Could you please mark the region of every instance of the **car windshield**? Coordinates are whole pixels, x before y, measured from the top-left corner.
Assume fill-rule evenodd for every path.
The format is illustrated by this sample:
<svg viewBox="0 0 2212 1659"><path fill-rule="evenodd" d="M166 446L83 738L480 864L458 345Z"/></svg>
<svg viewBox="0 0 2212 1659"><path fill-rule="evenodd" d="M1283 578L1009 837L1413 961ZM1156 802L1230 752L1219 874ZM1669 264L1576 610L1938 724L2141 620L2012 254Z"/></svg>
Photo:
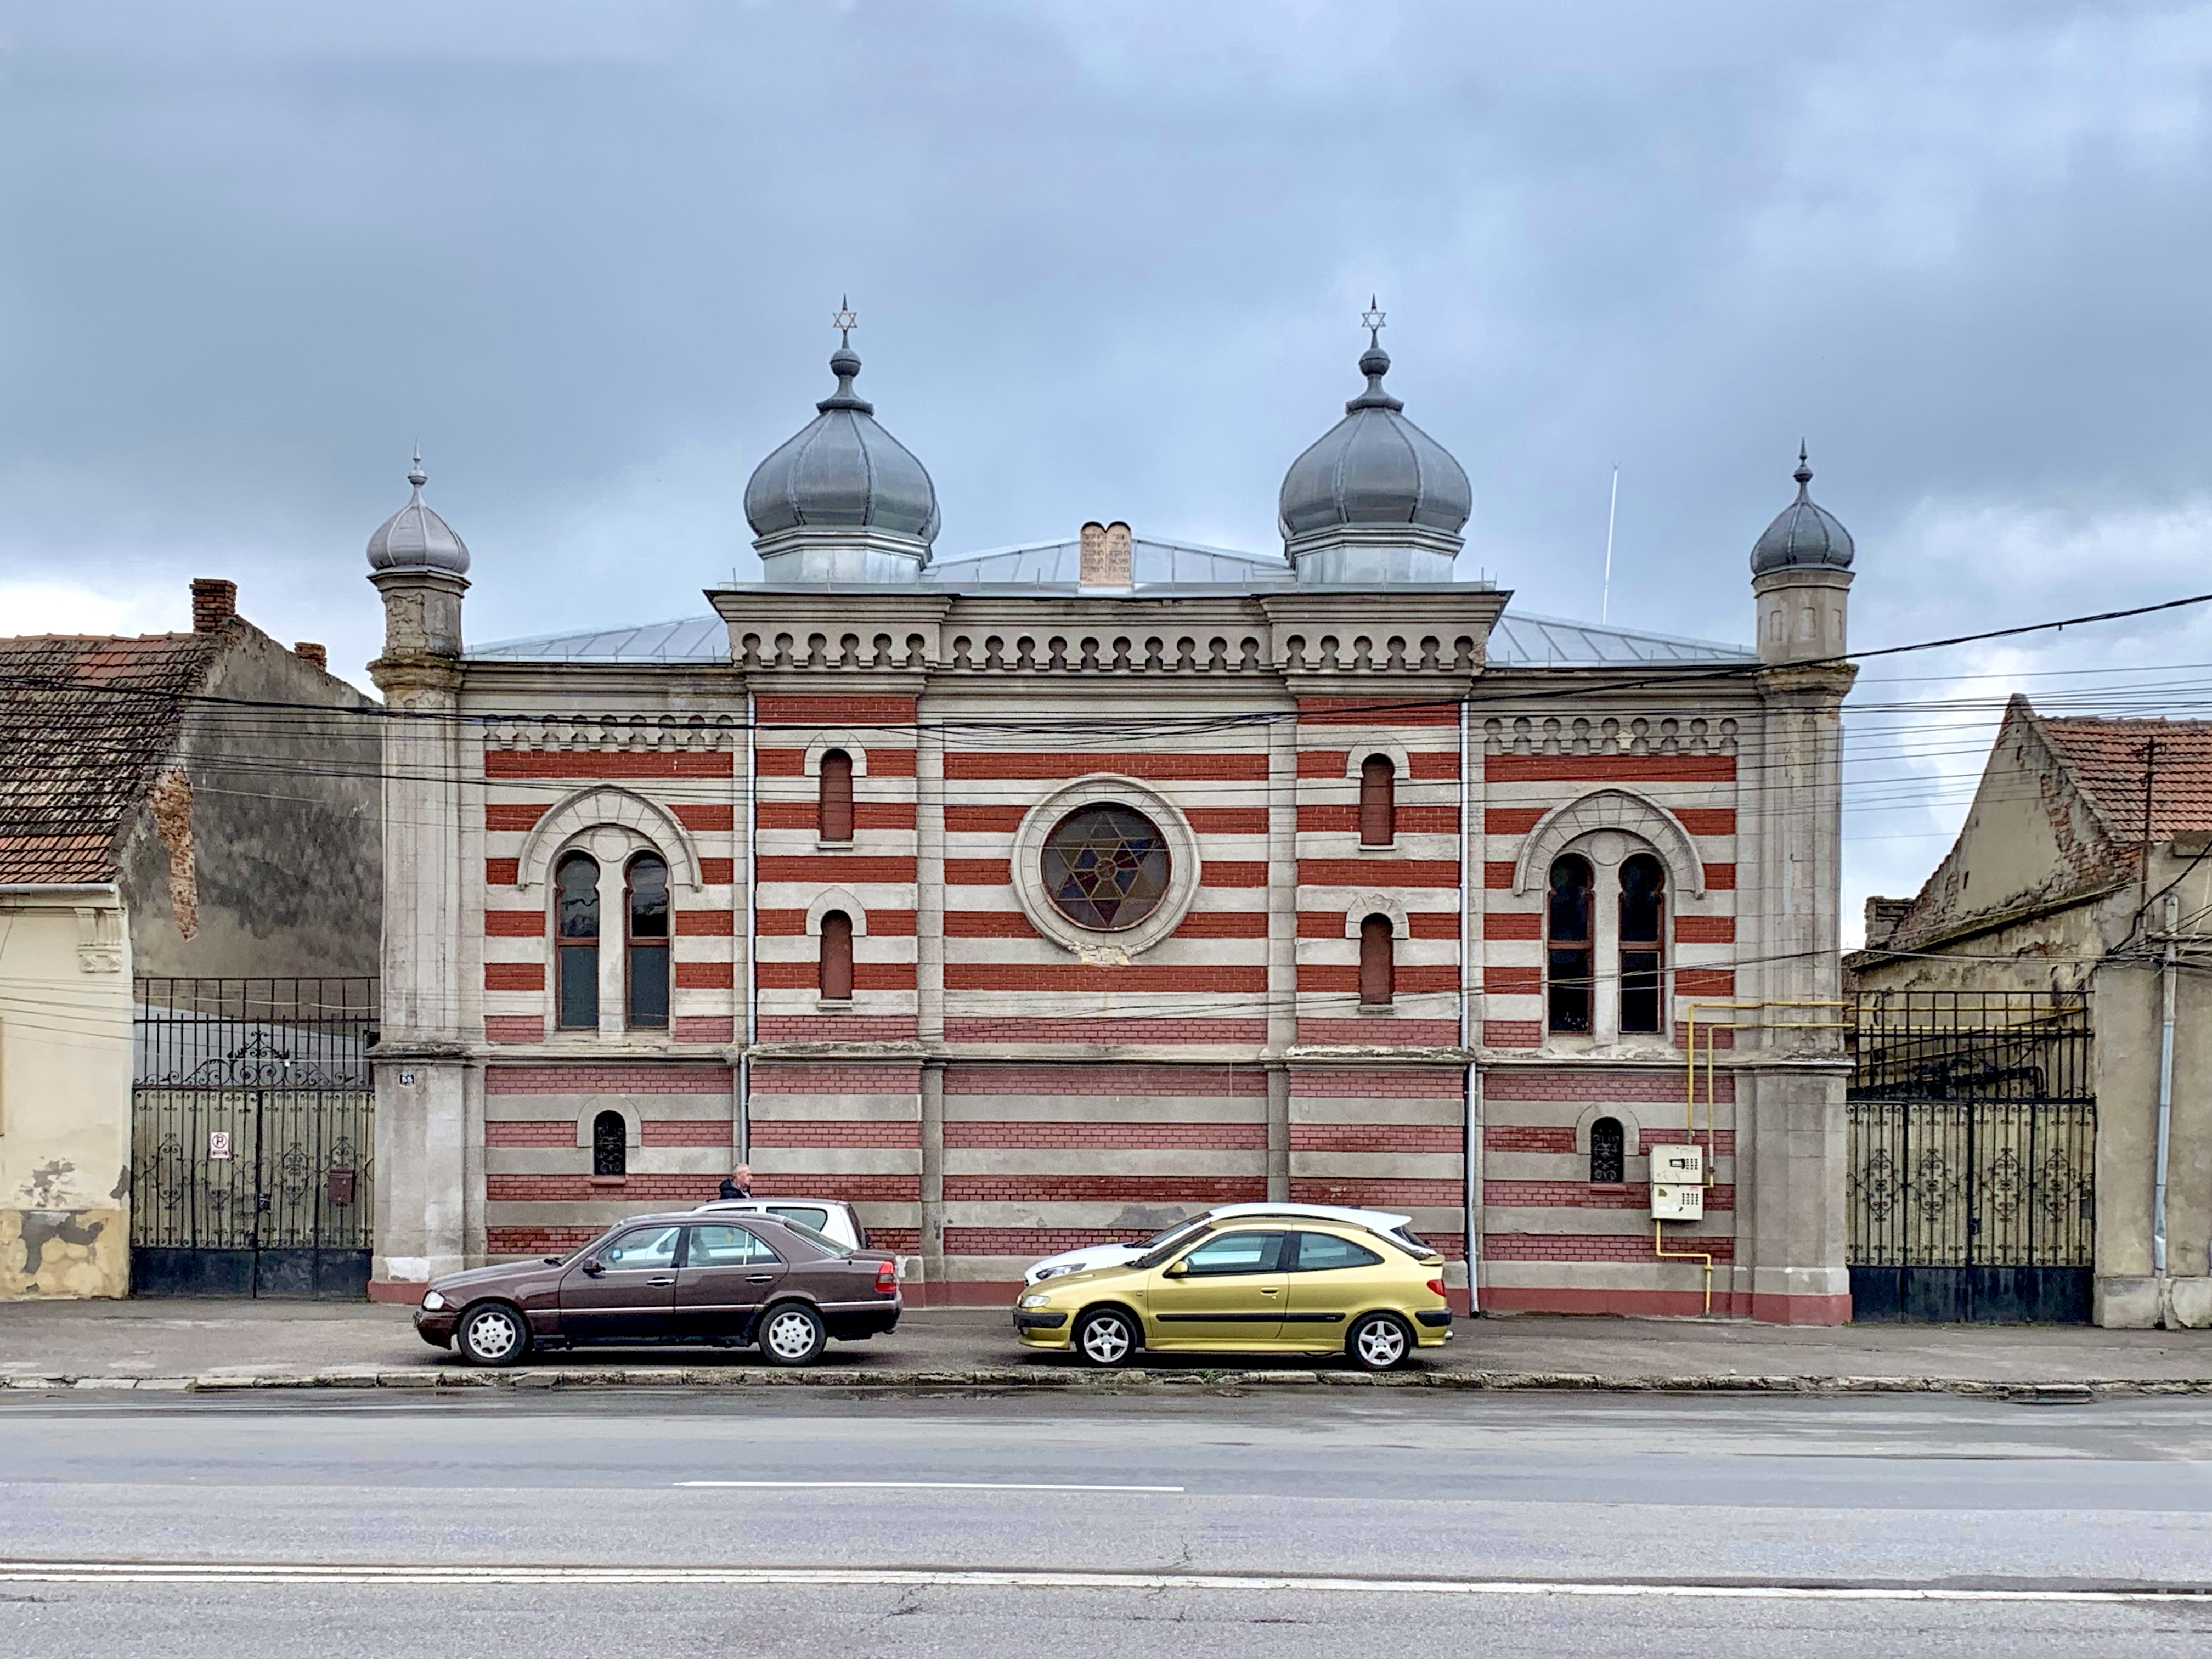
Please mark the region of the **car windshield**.
<svg viewBox="0 0 2212 1659"><path fill-rule="evenodd" d="M1193 1231L1206 1224L1204 1218L1194 1219L1187 1219L1175 1223L1140 1243L1136 1248L1145 1251L1150 1251Z"/></svg>
<svg viewBox="0 0 2212 1659"><path fill-rule="evenodd" d="M827 1253L840 1258L850 1257L852 1251L843 1243L784 1214L777 1214L773 1218L789 1231Z"/></svg>
<svg viewBox="0 0 2212 1659"><path fill-rule="evenodd" d="M1210 1224L1203 1220L1162 1236L1164 1241L1126 1265L1131 1269L1147 1270L1161 1266L1187 1243L1201 1234Z"/></svg>

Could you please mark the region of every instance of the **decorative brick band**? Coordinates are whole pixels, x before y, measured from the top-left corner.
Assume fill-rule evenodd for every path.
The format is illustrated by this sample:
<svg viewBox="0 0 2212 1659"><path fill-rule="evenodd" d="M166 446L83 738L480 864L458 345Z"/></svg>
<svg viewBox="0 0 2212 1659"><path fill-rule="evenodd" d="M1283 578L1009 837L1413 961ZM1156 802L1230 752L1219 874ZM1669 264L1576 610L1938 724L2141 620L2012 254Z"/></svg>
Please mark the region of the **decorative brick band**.
<svg viewBox="0 0 2212 1659"><path fill-rule="evenodd" d="M1608 1101L1682 1104L1686 1098L1686 1066L1665 1071L1600 1069L1595 1066L1560 1071L1511 1069L1487 1073L1484 1083L1486 1098L1492 1101ZM1712 1079L1715 1100L1731 1103L1735 1098L1734 1074L1717 1071ZM1701 1071L1697 1085L1700 1104L1705 1099L1706 1082Z"/></svg>
<svg viewBox="0 0 2212 1659"><path fill-rule="evenodd" d="M1040 993L1179 993L1264 995L1268 988L1267 966L1169 966L1137 963L1108 968L1077 963L1005 963L947 962L942 968L945 989Z"/></svg>
<svg viewBox="0 0 2212 1659"><path fill-rule="evenodd" d="M876 722L886 726L908 726L917 721L918 698L890 695L762 695L757 702L757 719L763 726L861 725Z"/></svg>
<svg viewBox="0 0 2212 1659"><path fill-rule="evenodd" d="M802 1197L836 1199L853 1203L875 1202L913 1204L920 1202L920 1176L907 1175L858 1175L842 1172L763 1171L755 1169L751 1188L755 1197Z"/></svg>
<svg viewBox="0 0 2212 1659"><path fill-rule="evenodd" d="M946 1202L1100 1202L1182 1203L1204 1206L1265 1200L1267 1184L1263 1174L1245 1177L1093 1176L1048 1176L1012 1175L945 1176L943 1194Z"/></svg>
<svg viewBox="0 0 2212 1659"><path fill-rule="evenodd" d="M1451 1020L1425 1020L1377 1017L1365 1019L1328 1019L1302 1018L1298 1023L1298 1042L1308 1044L1364 1045L1450 1046L1458 1042L1458 1023Z"/></svg>
<svg viewBox="0 0 2212 1659"><path fill-rule="evenodd" d="M866 1229L869 1249L898 1254L915 1254L921 1251L921 1236L919 1228L869 1226Z"/></svg>
<svg viewBox="0 0 2212 1659"><path fill-rule="evenodd" d="M756 912L756 936L760 937L799 937L806 934L807 911L793 908L763 908ZM868 937L912 937L915 931L915 913L913 909L870 908L866 913L866 931Z"/></svg>
<svg viewBox="0 0 2212 1659"><path fill-rule="evenodd" d="M735 911L728 908L678 909L674 912L675 934L680 937L728 937L734 934Z"/></svg>
<svg viewBox="0 0 2212 1659"><path fill-rule="evenodd" d="M1734 943L1736 937L1736 922L1733 917L1715 917L1678 915L1674 918L1674 934L1678 943Z"/></svg>
<svg viewBox="0 0 2212 1659"><path fill-rule="evenodd" d="M1541 969L1534 968L1509 967L1492 965L1483 969L1480 989L1488 994L1497 995L1540 995L1542 991Z"/></svg>
<svg viewBox="0 0 2212 1659"><path fill-rule="evenodd" d="M750 1142L753 1147L805 1147L915 1148L921 1145L920 1126L917 1121L891 1121L816 1119L805 1121L757 1120L749 1126Z"/></svg>
<svg viewBox="0 0 2212 1659"><path fill-rule="evenodd" d="M1439 699L1433 702L1419 702L1379 695L1362 697L1301 697L1295 700L1299 726L1357 726L1367 727L1454 727L1460 720L1460 707L1456 699Z"/></svg>
<svg viewBox="0 0 2212 1659"><path fill-rule="evenodd" d="M1109 772L1138 779L1264 782L1269 774L1269 757L1264 753L1194 753L1171 751L1052 752L970 750L948 751L944 759L947 780L1057 780Z"/></svg>
<svg viewBox="0 0 2212 1659"><path fill-rule="evenodd" d="M1315 779L1343 781L1346 778L1350 759L1349 750L1300 750L1297 759L1297 775L1302 780ZM1417 750L1409 751L1407 757L1412 778L1415 781L1455 781L1459 775L1459 758L1455 750Z"/></svg>
<svg viewBox="0 0 2212 1659"><path fill-rule="evenodd" d="M945 1036L952 1042L1074 1042L1183 1045L1200 1043L1261 1044L1267 1040L1267 1022L1264 1018L947 1018Z"/></svg>
<svg viewBox="0 0 2212 1659"><path fill-rule="evenodd" d="M599 1226L531 1225L527 1226L490 1226L486 1229L486 1252L495 1255L567 1255L601 1236L607 1229Z"/></svg>
<svg viewBox="0 0 2212 1659"><path fill-rule="evenodd" d="M1455 834L1458 831L1458 813L1455 806L1397 805L1393 814L1397 834ZM1356 832L1359 827L1357 805L1308 804L1297 807L1296 829L1302 832Z"/></svg>
<svg viewBox="0 0 2212 1659"><path fill-rule="evenodd" d="M1650 1188L1646 1183L1597 1183L1566 1182L1492 1180L1484 1182L1483 1199L1488 1206L1520 1208L1566 1208L1650 1211ZM1705 1207L1708 1212L1734 1211L1734 1188L1729 1185L1717 1185L1705 1189Z"/></svg>
<svg viewBox="0 0 2212 1659"><path fill-rule="evenodd" d="M491 1042L535 1043L544 1041L544 1022L541 1016L486 1016L484 1022L485 1040Z"/></svg>
<svg viewBox="0 0 2212 1659"><path fill-rule="evenodd" d="M544 962L512 963L494 961L483 963L483 985L485 989L495 991L541 991L544 988L545 969Z"/></svg>
<svg viewBox="0 0 2212 1659"><path fill-rule="evenodd" d="M1156 1230L1139 1228L1076 1228L1069 1227L997 1228L947 1226L945 1230L945 1249L947 1255L1003 1255L1037 1258L1103 1244L1134 1245L1145 1242Z"/></svg>
<svg viewBox="0 0 2212 1659"><path fill-rule="evenodd" d="M686 1064L567 1062L537 1065L502 1065L486 1068L485 1090L488 1095L670 1094L729 1095L732 1089L732 1074L726 1066Z"/></svg>
<svg viewBox="0 0 2212 1659"><path fill-rule="evenodd" d="M1391 890L1411 888L1456 888L1460 883L1458 862L1448 860L1413 860L1301 859L1297 860L1297 880L1302 884Z"/></svg>
<svg viewBox="0 0 2212 1659"><path fill-rule="evenodd" d="M1735 979L1732 969L1677 968L1674 976L1674 994L1682 999L1732 999L1735 994Z"/></svg>
<svg viewBox="0 0 2212 1659"><path fill-rule="evenodd" d="M732 989L735 983L735 963L730 961L690 961L679 959L673 963L673 984L678 989Z"/></svg>
<svg viewBox="0 0 2212 1659"><path fill-rule="evenodd" d="M1267 1091L1264 1071L1218 1066L1185 1067L1172 1066L1000 1066L963 1062L948 1068L944 1090L947 1097L1035 1096L1090 1098L1124 1096L1265 1097Z"/></svg>
<svg viewBox="0 0 2212 1659"><path fill-rule="evenodd" d="M1708 889L1717 890L1733 890L1736 886L1736 866L1734 863L1725 864L1707 863L1702 866L1705 882Z"/></svg>
<svg viewBox="0 0 2212 1659"><path fill-rule="evenodd" d="M951 1121L944 1125L944 1145L948 1147L1015 1149L1082 1148L1086 1149L1151 1150L1155 1149L1266 1150L1267 1128L1264 1123L1199 1122L1014 1121Z"/></svg>
<svg viewBox="0 0 2212 1659"><path fill-rule="evenodd" d="M731 857L702 857L699 860L702 882L708 886L734 884L735 860Z"/></svg>
<svg viewBox="0 0 2212 1659"><path fill-rule="evenodd" d="M614 1180L583 1175L492 1174L486 1176L486 1199L491 1202L583 1201L696 1205L717 1196L720 1177L718 1174L634 1173ZM919 1197L919 1176L755 1171L754 1196L830 1197L851 1201L915 1202Z"/></svg>
<svg viewBox="0 0 2212 1659"><path fill-rule="evenodd" d="M1310 994L1350 994L1359 990L1361 972L1357 965L1302 963L1296 967L1296 986L1298 992ZM1451 964L1398 964L1394 967L1393 981L1395 994L1454 991L1458 988L1458 969Z"/></svg>
<svg viewBox="0 0 2212 1659"><path fill-rule="evenodd" d="M967 885L1003 887L1011 885L1011 862L1005 859L965 858L947 858L943 860L943 879L947 885Z"/></svg>
<svg viewBox="0 0 2212 1659"><path fill-rule="evenodd" d="M1416 910L1407 914L1408 933L1411 938L1456 940L1459 935L1459 916L1456 910ZM1341 909L1302 910L1297 913L1297 937L1304 939L1343 939L1346 938L1346 915Z"/></svg>
<svg viewBox="0 0 2212 1659"><path fill-rule="evenodd" d="M671 810L677 819L684 828L699 833L730 833L735 830L735 808L727 804L679 803L672 805Z"/></svg>
<svg viewBox="0 0 2212 1659"><path fill-rule="evenodd" d="M1534 1049L1542 1046L1542 1023L1535 1021L1486 1020L1481 1025L1481 1042L1486 1048Z"/></svg>
<svg viewBox="0 0 2212 1659"><path fill-rule="evenodd" d="M1371 1124L1291 1124L1289 1142L1292 1151L1388 1153L1458 1152L1463 1150L1465 1132L1457 1125Z"/></svg>
<svg viewBox="0 0 2212 1659"><path fill-rule="evenodd" d="M859 1042L894 1041L914 1038L917 1026L913 1016L865 1016L835 1014L815 1016L762 1016L757 1024L761 1041L806 1042L836 1041Z"/></svg>
<svg viewBox="0 0 2212 1659"><path fill-rule="evenodd" d="M1465 1188L1459 1180L1320 1176L1292 1178L1290 1183L1292 1200L1347 1206L1403 1210L1409 1207L1460 1207L1465 1203Z"/></svg>
<svg viewBox="0 0 2212 1659"><path fill-rule="evenodd" d="M1455 1065L1448 1068L1428 1067L1349 1068L1296 1067L1291 1073L1290 1091L1294 1097L1419 1098L1460 1100L1464 1091L1462 1071Z"/></svg>
<svg viewBox="0 0 2212 1659"><path fill-rule="evenodd" d="M913 802L860 800L853 805L853 822L856 830L909 831L916 828L916 808ZM761 802L756 807L756 823L763 830L815 831L818 827L818 805L811 801L798 802Z"/></svg>
<svg viewBox="0 0 2212 1659"><path fill-rule="evenodd" d="M577 1123L568 1120L532 1121L511 1121L492 1120L485 1123L485 1144L489 1146L525 1147L577 1147Z"/></svg>
<svg viewBox="0 0 2212 1659"><path fill-rule="evenodd" d="M792 1094L873 1094L906 1096L919 1094L922 1068L911 1063L869 1064L842 1060L819 1062L761 1062L752 1068L750 1085L753 1093Z"/></svg>
<svg viewBox="0 0 2212 1659"><path fill-rule="evenodd" d="M1538 912L1486 911L1483 918L1482 936L1486 940L1537 940L1542 938L1542 918Z"/></svg>
<svg viewBox="0 0 2212 1659"><path fill-rule="evenodd" d="M1486 1150L1572 1155L1577 1152L1577 1130L1571 1126L1484 1125L1480 1140Z"/></svg>
<svg viewBox="0 0 2212 1659"><path fill-rule="evenodd" d="M914 962L893 963L860 961L853 964L853 987L860 991L914 991L917 984L917 967ZM757 964L757 985L764 989L816 989L819 983L819 967L817 962L763 962ZM682 977L681 970L686 964L679 963L678 985L692 983ZM725 986L731 982L726 979L717 982ZM734 964L720 964L730 969Z"/></svg>
<svg viewBox="0 0 2212 1659"><path fill-rule="evenodd" d="M1495 1261L1583 1261L1632 1262L1700 1270L1702 1264L1695 1261L1661 1260L1655 1250L1652 1235L1647 1231L1625 1234L1485 1234L1483 1249L1486 1259ZM1668 1237L1669 1251L1694 1251L1712 1255L1717 1263L1734 1261L1734 1237L1676 1232Z"/></svg>
<svg viewBox="0 0 2212 1659"><path fill-rule="evenodd" d="M735 775L735 754L721 750L595 750L488 749L484 752L484 776L489 779L648 779L725 778Z"/></svg>
<svg viewBox="0 0 2212 1659"><path fill-rule="evenodd" d="M1498 755L1488 756L1484 763L1485 778L1492 782L1519 781L1733 781L1736 776L1736 761L1734 756L1691 755Z"/></svg>
<svg viewBox="0 0 2212 1659"><path fill-rule="evenodd" d="M677 1042L728 1044L735 1040L735 1021L732 1016L680 1016L674 1017L672 1034Z"/></svg>
<svg viewBox="0 0 2212 1659"><path fill-rule="evenodd" d="M485 829L491 832L526 832L533 828L550 808L550 803L531 802L527 803L488 803L485 809Z"/></svg>
<svg viewBox="0 0 2212 1659"><path fill-rule="evenodd" d="M1268 935L1269 917L1265 911L1210 911L1194 910L1188 913L1172 936L1178 939L1227 938L1266 939ZM1341 933L1341 916L1337 918Z"/></svg>
<svg viewBox="0 0 2212 1659"><path fill-rule="evenodd" d="M832 853L824 854L763 856L757 860L759 881L911 884L915 880L916 860L910 857Z"/></svg>
<svg viewBox="0 0 2212 1659"><path fill-rule="evenodd" d="M672 1119L669 1120L644 1119L640 1123L641 1142L646 1147L731 1147L733 1144L733 1125L730 1120Z"/></svg>
<svg viewBox="0 0 2212 1659"><path fill-rule="evenodd" d="M1260 889L1269 885L1269 865L1264 860L1238 860L1209 858L1202 861L1199 880L1200 888L1235 889Z"/></svg>
<svg viewBox="0 0 2212 1659"><path fill-rule="evenodd" d="M543 937L546 929L546 917L544 909L533 908L526 910L487 910L484 914L485 933L488 937Z"/></svg>
<svg viewBox="0 0 2212 1659"><path fill-rule="evenodd" d="M487 858L484 864L486 885L492 887L514 887L520 884L520 862L518 858Z"/></svg>

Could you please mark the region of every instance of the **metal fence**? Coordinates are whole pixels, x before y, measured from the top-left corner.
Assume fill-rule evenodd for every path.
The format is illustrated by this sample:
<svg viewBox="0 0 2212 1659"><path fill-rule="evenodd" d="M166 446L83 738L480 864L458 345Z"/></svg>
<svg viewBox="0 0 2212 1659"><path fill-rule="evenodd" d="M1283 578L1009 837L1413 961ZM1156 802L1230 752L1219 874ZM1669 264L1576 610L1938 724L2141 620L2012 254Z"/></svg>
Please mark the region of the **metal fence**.
<svg viewBox="0 0 2212 1659"><path fill-rule="evenodd" d="M137 1294L356 1296L365 1293L369 1263L374 1168L374 1094L367 1054L374 1039L376 981L369 978L143 979L137 982L133 1103L132 1287Z"/></svg>

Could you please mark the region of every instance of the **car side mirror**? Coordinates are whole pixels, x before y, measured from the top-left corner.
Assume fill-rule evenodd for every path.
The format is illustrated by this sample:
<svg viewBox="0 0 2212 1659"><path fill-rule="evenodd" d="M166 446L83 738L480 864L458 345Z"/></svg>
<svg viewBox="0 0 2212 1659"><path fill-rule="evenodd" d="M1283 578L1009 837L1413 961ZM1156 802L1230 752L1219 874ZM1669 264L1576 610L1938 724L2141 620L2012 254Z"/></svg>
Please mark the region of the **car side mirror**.
<svg viewBox="0 0 2212 1659"><path fill-rule="evenodd" d="M1188 1268L1186 1261L1178 1261L1167 1267L1164 1271L1164 1277L1179 1279L1188 1275Z"/></svg>
<svg viewBox="0 0 2212 1659"><path fill-rule="evenodd" d="M557 1255L547 1255L542 1258L544 1263L547 1265L561 1265L564 1259Z"/></svg>
<svg viewBox="0 0 2212 1659"><path fill-rule="evenodd" d="M597 1258L586 1258L580 1264L581 1271L588 1276L596 1277L601 1275L605 1270Z"/></svg>

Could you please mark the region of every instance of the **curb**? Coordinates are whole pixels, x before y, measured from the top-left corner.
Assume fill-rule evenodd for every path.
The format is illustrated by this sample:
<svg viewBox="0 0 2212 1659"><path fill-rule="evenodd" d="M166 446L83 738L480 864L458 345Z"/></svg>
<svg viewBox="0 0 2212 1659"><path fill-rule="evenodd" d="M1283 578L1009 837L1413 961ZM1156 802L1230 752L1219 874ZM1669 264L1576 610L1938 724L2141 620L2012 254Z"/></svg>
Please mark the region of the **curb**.
<svg viewBox="0 0 2212 1659"><path fill-rule="evenodd" d="M2115 1396L2212 1395L2212 1377L2026 1381L1903 1376L1688 1374L1639 1376L1591 1373L1480 1371L1371 1374L1354 1371L1277 1370L1101 1371L1036 1368L981 1368L926 1370L848 1370L788 1371L732 1368L572 1369L545 1367L498 1370L417 1367L274 1373L224 1372L169 1377L58 1375L0 1376L0 1388L9 1391L238 1393L267 1390L415 1389L433 1391L657 1389L894 1390L912 1393L946 1389L1071 1391L1093 1395L1158 1390L1236 1395L1255 1389L1322 1386L1480 1392L1784 1395L1803 1395L1934 1394L2042 1404L2085 1403Z"/></svg>

